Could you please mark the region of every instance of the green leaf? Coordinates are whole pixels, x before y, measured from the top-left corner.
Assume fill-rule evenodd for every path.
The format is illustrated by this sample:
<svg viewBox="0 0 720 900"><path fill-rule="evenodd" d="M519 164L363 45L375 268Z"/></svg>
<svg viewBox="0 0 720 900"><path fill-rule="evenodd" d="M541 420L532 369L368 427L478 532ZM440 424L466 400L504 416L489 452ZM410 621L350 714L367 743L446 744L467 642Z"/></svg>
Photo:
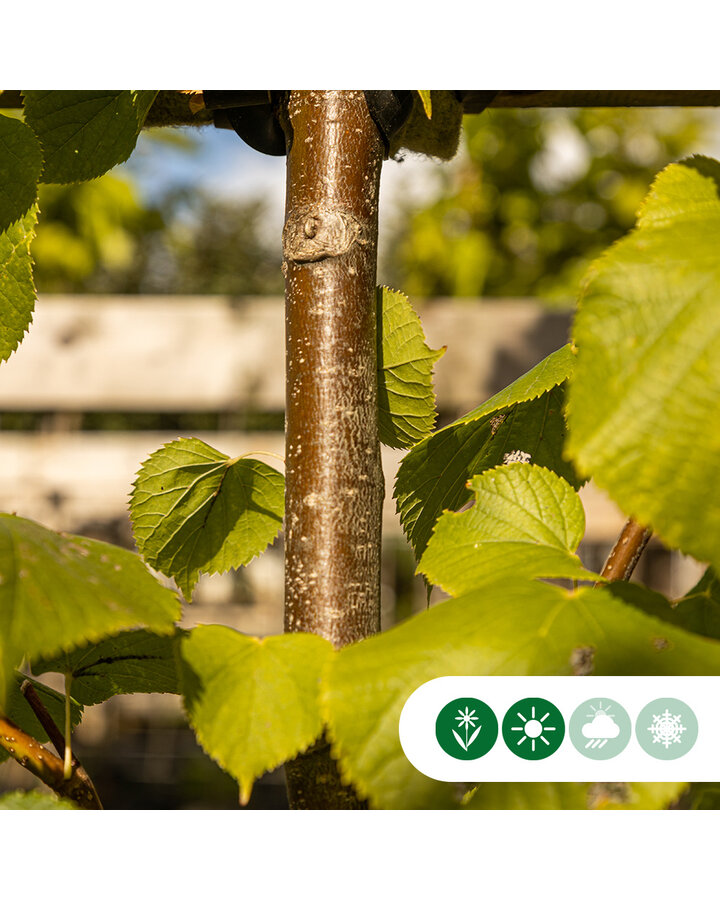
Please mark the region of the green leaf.
<svg viewBox="0 0 720 900"><path fill-rule="evenodd" d="M447 512L440 517L417 570L450 594L457 595L492 582L514 576L568 578L597 581L599 576L585 569L574 552L583 536L585 525L584 511L578 495L566 481L547 469L525 463L514 463L489 470L473 478L470 484L475 496L472 508L461 513Z"/></svg>
<svg viewBox="0 0 720 900"><path fill-rule="evenodd" d="M157 95L156 91L52 91L24 91L25 120L38 137L45 155L44 182L61 184L88 180L102 175L114 166L127 160L133 150L148 111Z"/></svg>
<svg viewBox="0 0 720 900"><path fill-rule="evenodd" d="M505 809L520 810L543 809L588 809L588 804L590 783L558 782L551 783L541 782L514 783L498 782L489 782L478 785L465 800L463 806L468 809Z"/></svg>
<svg viewBox="0 0 720 900"><path fill-rule="evenodd" d="M498 783L480 784L466 799L464 807L470 809L665 809L687 788L687 783L664 782L660 783L574 783L570 782L548 783Z"/></svg>
<svg viewBox="0 0 720 900"><path fill-rule="evenodd" d="M670 600L663 595L637 584L622 582L614 582L607 588L626 602L654 616L693 633L720 640L720 582L712 569L708 568L698 583L684 596L676 600Z"/></svg>
<svg viewBox="0 0 720 900"><path fill-rule="evenodd" d="M593 672L601 675L720 674L720 642L693 635L645 614L618 600L604 587L568 592L554 585L527 579L494 584L441 604L380 635L340 650L328 669L323 686L323 703L341 771L376 808L432 808L454 806L459 802L452 786L433 781L415 770L403 754L398 735L399 715L409 695L425 681L448 675L568 675Z"/></svg>
<svg viewBox="0 0 720 900"><path fill-rule="evenodd" d="M246 564L273 541L281 528L284 509L284 478L279 472L257 460L245 458L232 459L199 440L182 438L165 445L144 462L135 481L130 504L131 520L138 549L149 564L165 575L174 577L184 596L189 600L201 572L218 573Z"/></svg>
<svg viewBox="0 0 720 900"><path fill-rule="evenodd" d="M594 808L654 810L666 809L682 795L689 787L688 782L630 782L619 784L620 790L615 792L613 783L594 785L598 790L594 799Z"/></svg>
<svg viewBox="0 0 720 900"><path fill-rule="evenodd" d="M0 114L0 232L5 231L9 226L25 216L37 200L37 187L43 165L42 151L33 130L20 121Z"/></svg>
<svg viewBox="0 0 720 900"><path fill-rule="evenodd" d="M319 703L319 682L322 669L332 654L332 647L327 641L313 634L289 634L258 639L219 625L200 626L191 630L180 643L181 683L188 718L203 749L239 782L243 804L247 802L255 779L306 749L321 734L322 724Z"/></svg>
<svg viewBox="0 0 720 900"><path fill-rule="evenodd" d="M434 352L426 345L420 320L405 295L386 287L377 287L379 424L380 440L384 445L396 448L409 448L431 433L436 418L435 399L432 382L432 366L445 353L445 348Z"/></svg>
<svg viewBox="0 0 720 900"><path fill-rule="evenodd" d="M31 683L43 704L62 734L65 730L65 695L48 687L35 679L16 671L9 682L9 688L5 706L5 713L8 718L24 731L42 743L48 742L49 738L20 689L23 682L27 680ZM72 729L76 728L81 721L84 710L82 704L71 698L70 704ZM0 761L11 757L0 747Z"/></svg>
<svg viewBox="0 0 720 900"><path fill-rule="evenodd" d="M571 344L567 344L552 353L530 370L483 403L447 427L452 428L458 424L483 420L488 414L495 414L510 408L517 404L539 398L554 387L563 383L573 374L575 363L575 351Z"/></svg>
<svg viewBox="0 0 720 900"><path fill-rule="evenodd" d="M52 532L32 521L11 515L0 514L0 675L16 665L25 654L31 658L57 653L135 626L144 626L159 633L172 633L175 621L179 616L179 602L174 592L160 585L136 554L100 541Z"/></svg>
<svg viewBox="0 0 720 900"><path fill-rule="evenodd" d="M579 468L607 491L625 513L652 527L666 543L720 567L720 432L716 426L720 409L720 257L717 250L720 231L720 163L696 156L667 168L659 175L639 215L636 230L614 245L591 269L573 330L579 358L568 401L569 449Z"/></svg>
<svg viewBox="0 0 720 900"><path fill-rule="evenodd" d="M428 119L432 119L432 91L428 90L418 90L417 92L422 102L425 113Z"/></svg>
<svg viewBox="0 0 720 900"><path fill-rule="evenodd" d="M693 810L700 809L720 809L720 785L716 782L708 783L696 782L689 785L688 798L688 808Z"/></svg>
<svg viewBox="0 0 720 900"><path fill-rule="evenodd" d="M5 810L75 810L79 808L70 801L56 796L42 793L38 791L15 791L0 795L0 809Z"/></svg>
<svg viewBox="0 0 720 900"><path fill-rule="evenodd" d="M34 236L37 219L37 208L34 204L23 217L0 233L0 361L7 360L19 345L32 320L36 296L32 272L32 261L29 249Z"/></svg>
<svg viewBox="0 0 720 900"><path fill-rule="evenodd" d="M562 453L565 439L564 400L564 383L572 369L574 357L569 345L553 353L533 369L476 409L422 441L410 450L399 467L394 493L402 525L419 560L438 518L445 509L457 510L472 497L466 483L472 476L522 454L534 463L552 469L575 486L578 481L572 466L563 459Z"/></svg>
<svg viewBox="0 0 720 900"><path fill-rule="evenodd" d="M136 630L122 633L93 644L50 658L33 659L32 669L37 674L48 672L72 673L71 695L84 705L97 704L117 694L146 693L179 693L174 648L177 635L158 635L146 630Z"/></svg>

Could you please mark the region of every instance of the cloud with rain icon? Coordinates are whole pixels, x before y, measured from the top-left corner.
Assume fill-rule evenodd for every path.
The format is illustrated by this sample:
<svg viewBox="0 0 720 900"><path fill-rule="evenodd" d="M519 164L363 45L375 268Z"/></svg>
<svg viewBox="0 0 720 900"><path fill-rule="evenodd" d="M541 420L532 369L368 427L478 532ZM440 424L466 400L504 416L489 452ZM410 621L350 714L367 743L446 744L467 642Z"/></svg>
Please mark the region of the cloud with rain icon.
<svg viewBox="0 0 720 900"><path fill-rule="evenodd" d="M613 716L601 707L593 712L593 719L582 727L582 733L583 737L589 739L585 749L599 749L605 746L608 740L618 737L620 733L620 728L616 723Z"/></svg>

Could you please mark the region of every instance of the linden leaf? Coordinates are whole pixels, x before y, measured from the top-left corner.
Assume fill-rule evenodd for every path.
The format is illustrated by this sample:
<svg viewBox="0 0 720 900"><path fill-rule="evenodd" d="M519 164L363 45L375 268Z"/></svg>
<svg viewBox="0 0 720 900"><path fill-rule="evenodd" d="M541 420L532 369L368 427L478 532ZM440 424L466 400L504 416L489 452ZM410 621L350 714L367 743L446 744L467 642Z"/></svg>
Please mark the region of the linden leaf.
<svg viewBox="0 0 720 900"><path fill-rule="evenodd" d="M288 634L260 639L244 635L228 627L217 625L201 626L193 628L180 643L181 683L188 718L203 749L239 782L244 804L248 800L255 779L303 751L320 735L323 726L319 704L319 682L321 671L333 652L330 643L313 634Z"/></svg>
<svg viewBox="0 0 720 900"><path fill-rule="evenodd" d="M174 592L161 585L136 554L101 541L53 532L32 521L8 514L0 514L0 677L5 676L25 656L33 658L65 651L132 627L143 626L161 634L172 633L180 612L180 604ZM5 692L6 680L0 687L0 705Z"/></svg>
<svg viewBox="0 0 720 900"><path fill-rule="evenodd" d="M460 675L573 675L581 658L584 670L601 675L720 675L720 642L688 633L616 599L607 586L570 591L539 581L515 579L492 583L434 607L381 634L339 650L325 672L322 701L340 771L373 806L383 808L455 808L460 802L455 785L438 782L418 772L404 756L398 735L399 717L406 700L421 684L441 676Z"/></svg>
<svg viewBox="0 0 720 900"><path fill-rule="evenodd" d="M117 694L143 693L179 693L174 649L177 635L182 634L179 630L173 635L159 635L143 629L121 633L57 656L32 659L33 672L38 675L48 672L71 673L71 692L74 699L85 705L97 704Z"/></svg>
<svg viewBox="0 0 720 900"><path fill-rule="evenodd" d="M24 91L25 120L37 136L44 152L45 162L43 182L62 184L88 180L102 175L114 166L127 160L133 150L148 111L158 91L51 91Z"/></svg>
<svg viewBox="0 0 720 900"><path fill-rule="evenodd" d="M720 162L695 156L665 169L657 178L639 214L636 229L618 242L591 268L573 328L579 356L568 399L569 451L579 468L609 493L625 514L651 527L667 543L720 568L720 431L716 426L720 409L720 257L717 250L720 233Z"/></svg>
<svg viewBox="0 0 720 900"><path fill-rule="evenodd" d="M398 448L409 448L431 433L436 418L435 399L432 382L432 366L444 354L445 349L434 351L426 345L420 321L405 294L380 286L377 290L378 324L378 374L379 430L381 442L387 446Z"/></svg>
<svg viewBox="0 0 720 900"><path fill-rule="evenodd" d="M21 342L31 323L36 299L36 295L32 272L32 261L29 248L35 233L37 218L37 206L33 205L23 217L0 233L0 361L7 360Z"/></svg>
<svg viewBox="0 0 720 900"><path fill-rule="evenodd" d="M27 214L36 201L38 184L43 165L42 151L33 130L18 120L0 114L0 233Z"/></svg>
<svg viewBox="0 0 720 900"><path fill-rule="evenodd" d="M284 508L284 478L279 472L257 460L245 458L232 459L199 440L182 438L165 445L144 462L135 481L130 504L131 521L138 549L148 563L163 574L174 577L186 599L190 599L200 573L220 573L246 564L273 541L281 528Z"/></svg>
<svg viewBox="0 0 720 900"><path fill-rule="evenodd" d="M401 522L418 558L422 555L437 520L445 509L457 510L472 498L466 483L471 477L520 454L527 460L555 471L573 485L579 483L574 470L563 458L563 448L566 434L563 410L565 381L572 370L574 356L569 344L552 354L523 376L470 413L421 441L408 452L398 470L394 493Z"/></svg>
<svg viewBox="0 0 720 900"><path fill-rule="evenodd" d="M564 479L547 469L523 463L515 463L489 470L472 479L470 486L474 494L474 505L463 513L446 512L439 519L417 570L453 596L510 576L549 577L597 581L599 576L585 569L574 552L583 536L585 525L584 511L578 495Z"/></svg>

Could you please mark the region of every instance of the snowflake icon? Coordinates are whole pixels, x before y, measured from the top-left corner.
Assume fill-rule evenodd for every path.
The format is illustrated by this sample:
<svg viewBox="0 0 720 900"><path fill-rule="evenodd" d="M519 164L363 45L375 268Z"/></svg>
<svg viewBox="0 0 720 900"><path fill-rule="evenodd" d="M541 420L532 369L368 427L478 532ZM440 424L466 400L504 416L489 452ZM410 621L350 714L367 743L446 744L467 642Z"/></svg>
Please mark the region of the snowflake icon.
<svg viewBox="0 0 720 900"><path fill-rule="evenodd" d="M681 722L682 718L681 714L673 715L667 707L662 714L657 715L653 714L653 723L648 727L648 731L653 735L653 743L661 743L667 749L673 744L680 744L682 741L682 735L687 729Z"/></svg>

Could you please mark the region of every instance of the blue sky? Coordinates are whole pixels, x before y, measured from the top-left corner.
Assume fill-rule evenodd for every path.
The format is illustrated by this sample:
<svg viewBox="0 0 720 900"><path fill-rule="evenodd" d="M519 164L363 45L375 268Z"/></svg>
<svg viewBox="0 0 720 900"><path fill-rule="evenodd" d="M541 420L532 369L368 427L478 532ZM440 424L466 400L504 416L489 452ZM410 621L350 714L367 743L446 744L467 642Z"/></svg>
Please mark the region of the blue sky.
<svg viewBox="0 0 720 900"><path fill-rule="evenodd" d="M136 151L122 168L132 174L147 202L154 202L172 188L195 185L216 196L244 198L262 196L269 206L268 229L279 234L282 227L285 185L285 158L267 156L252 149L230 130L208 127L199 129L176 129L174 135L187 138L195 147L191 151L174 146L171 140L158 140L151 135L141 134ZM420 157L409 157L401 163L390 160L383 167L380 205L381 227L392 217L396 199L401 196L406 200L426 201L440 189L440 171L448 165Z"/></svg>

